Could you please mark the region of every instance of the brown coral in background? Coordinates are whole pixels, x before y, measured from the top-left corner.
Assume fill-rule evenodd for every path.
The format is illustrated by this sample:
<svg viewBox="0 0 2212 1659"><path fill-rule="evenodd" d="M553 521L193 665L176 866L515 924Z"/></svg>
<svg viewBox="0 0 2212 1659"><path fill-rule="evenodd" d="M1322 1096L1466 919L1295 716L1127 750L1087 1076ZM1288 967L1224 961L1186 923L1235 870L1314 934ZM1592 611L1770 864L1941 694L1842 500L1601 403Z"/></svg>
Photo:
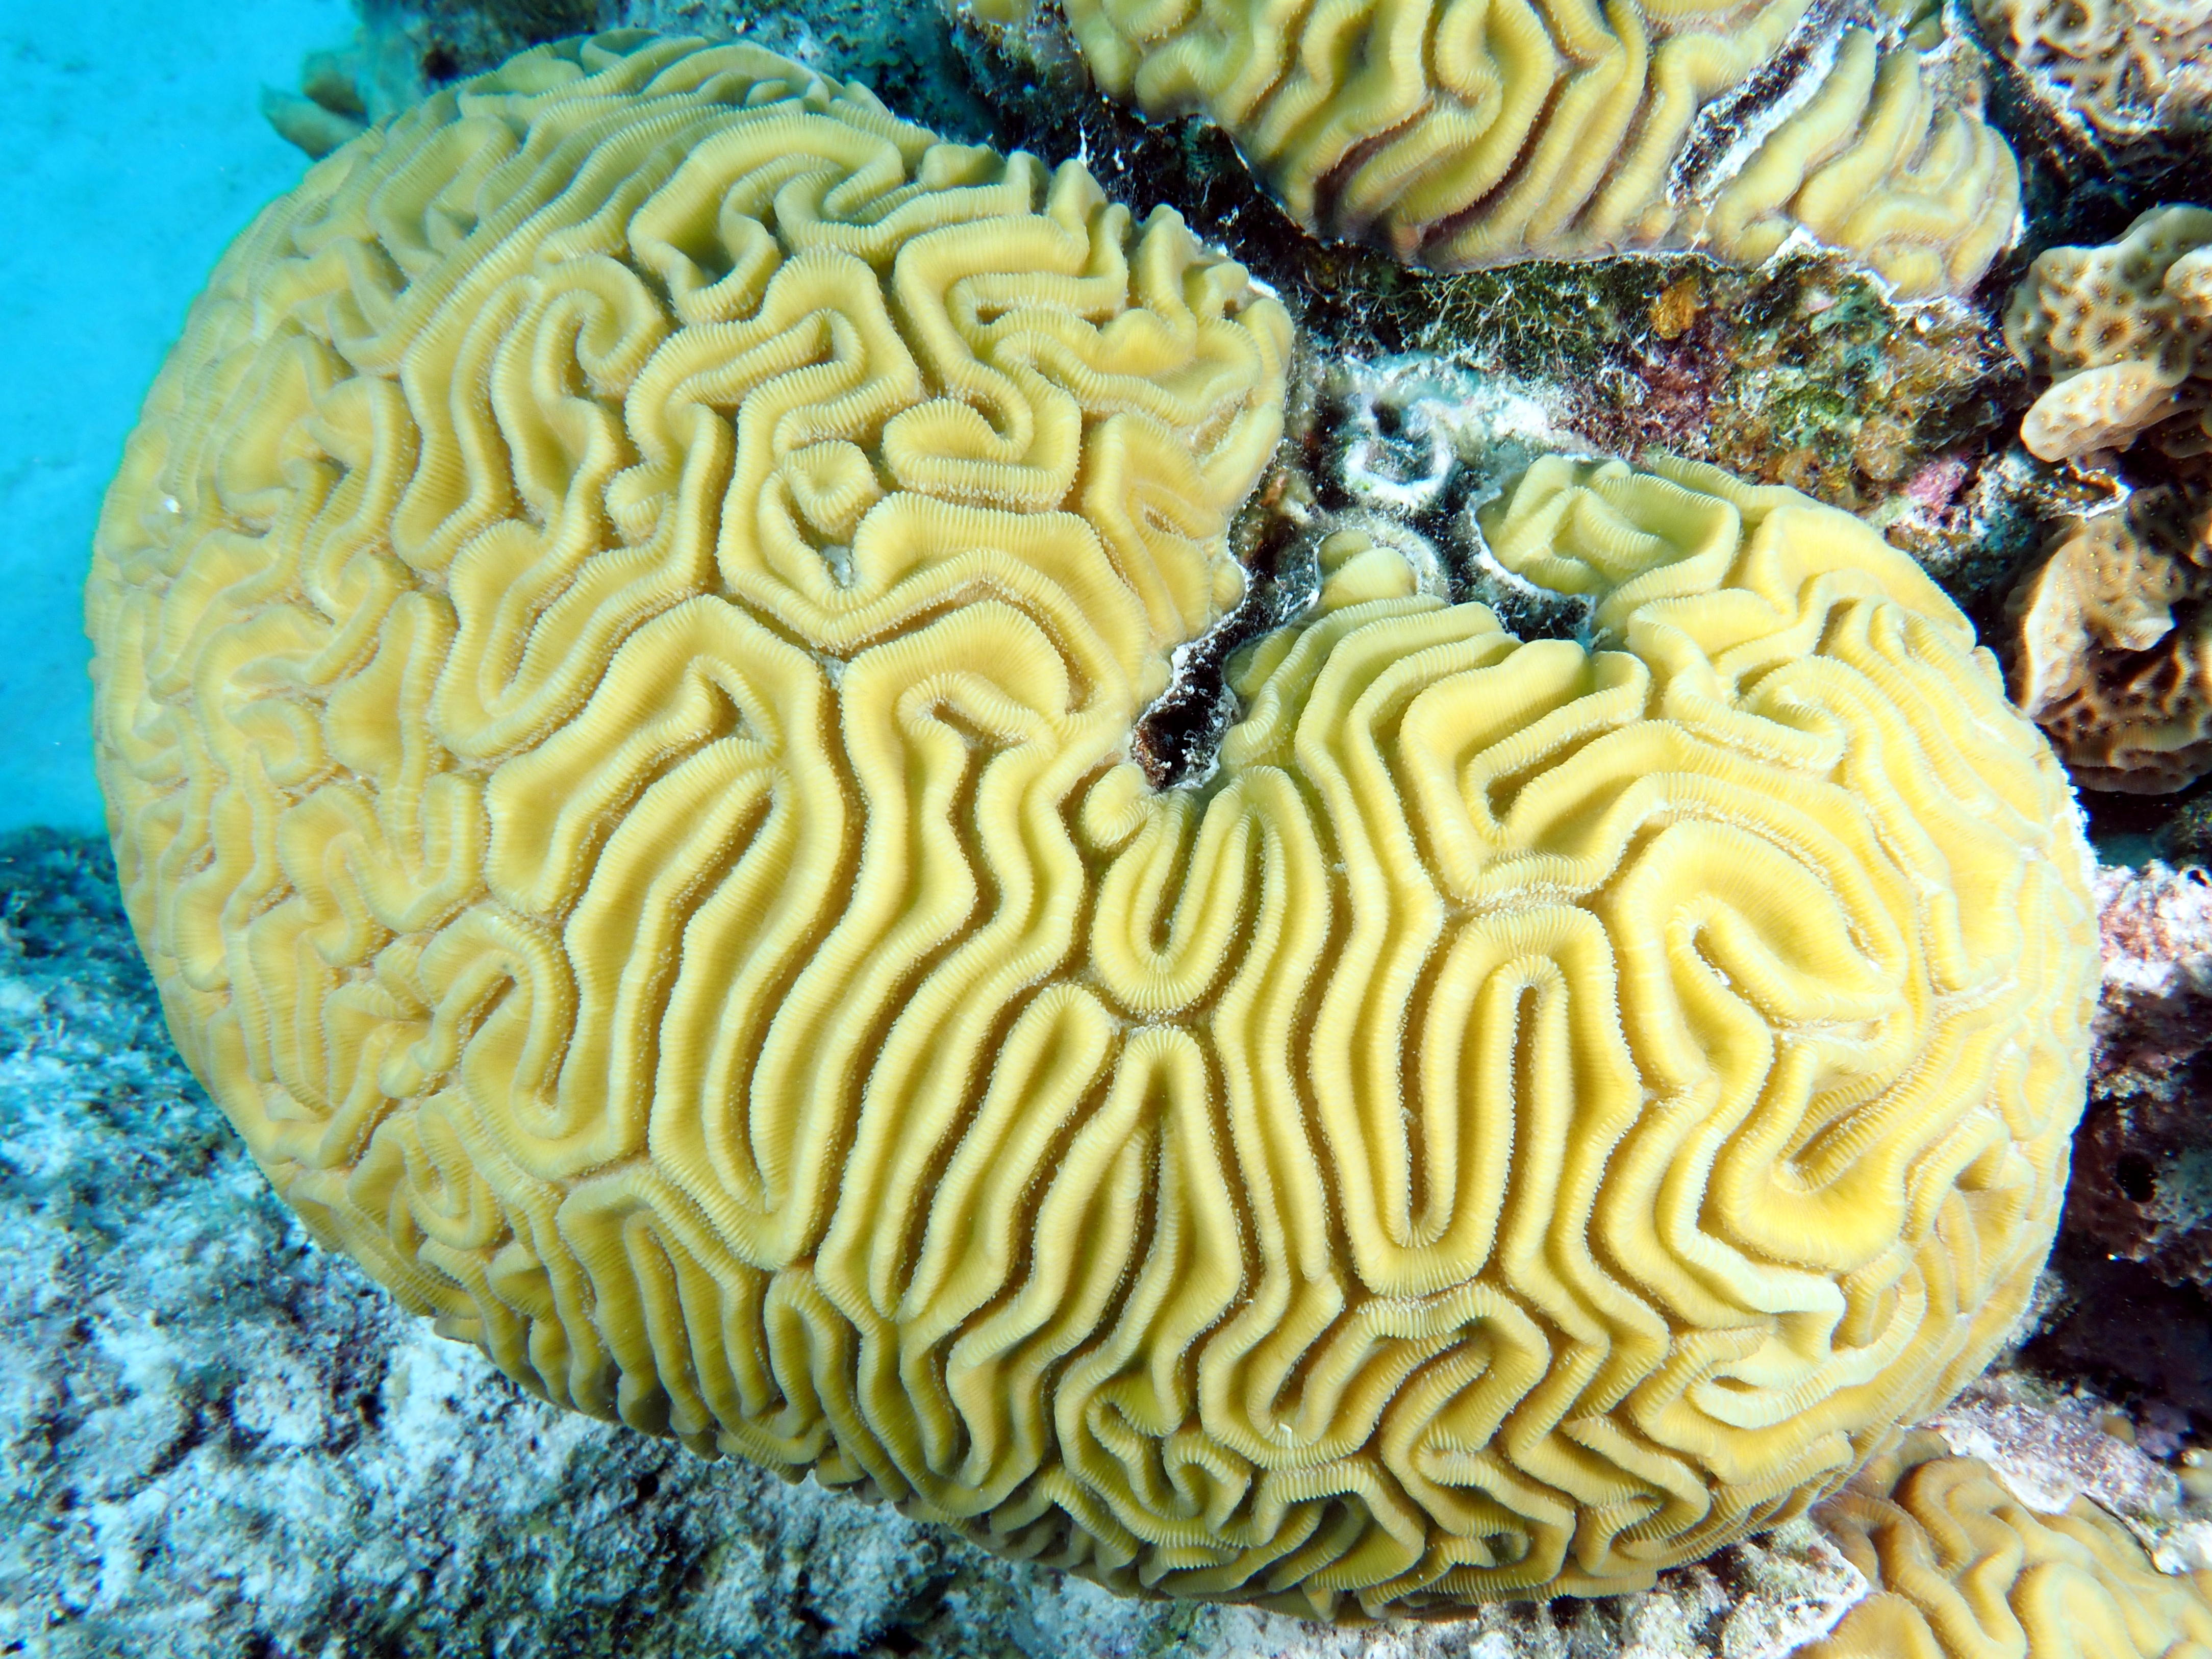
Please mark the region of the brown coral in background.
<svg viewBox="0 0 2212 1659"><path fill-rule="evenodd" d="M2212 402L2212 208L2168 205L2143 213L2118 242L2099 247L2056 246L2041 254L2008 304L2005 321L2007 344L2032 370L2054 379L2022 419L2021 441L2037 457L2051 462L2126 448L2146 434L2169 455L2191 455L2212 447L2212 428L2203 412Z"/></svg>
<svg viewBox="0 0 2212 1659"><path fill-rule="evenodd" d="M2114 511L2064 520L2048 544L2042 560L2015 587L2007 606L2015 629L2012 678L2014 702L2051 737L2078 786L2145 795L2175 791L2212 771L2212 617L2203 603L2212 593L2212 489L2171 483L2136 493Z"/></svg>
<svg viewBox="0 0 2212 1659"><path fill-rule="evenodd" d="M2212 4L2206 0L1974 0L1974 12L1990 44L2025 80L2043 112L2073 138L2095 150L2170 149L2184 135L2202 134L2212 122Z"/></svg>
<svg viewBox="0 0 2212 1659"><path fill-rule="evenodd" d="M2212 878L2201 866L2176 870L2154 860L2147 867L2101 870L2095 886L2104 956L2103 991L2094 1026L2098 1052L2092 1069L2089 1109L2076 1140L2067 1203L2067 1229L2091 1237L2112 1257L2143 1263L2168 1284L2212 1283L2212 1109L2208 1109L2204 1054L2212 1036Z"/></svg>

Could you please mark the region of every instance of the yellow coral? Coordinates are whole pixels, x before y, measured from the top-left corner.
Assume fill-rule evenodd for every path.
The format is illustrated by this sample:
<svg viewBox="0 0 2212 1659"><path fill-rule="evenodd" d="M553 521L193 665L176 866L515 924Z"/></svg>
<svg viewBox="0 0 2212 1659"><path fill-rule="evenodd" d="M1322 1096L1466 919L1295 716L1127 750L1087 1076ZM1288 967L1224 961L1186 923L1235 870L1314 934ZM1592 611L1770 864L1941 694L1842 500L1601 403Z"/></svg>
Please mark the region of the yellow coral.
<svg viewBox="0 0 2212 1659"><path fill-rule="evenodd" d="M260 218L225 261L152 395L104 514L90 589L102 770L130 908L183 1049L308 1223L550 1399L860 1491L1121 1588L1355 1616L1509 1594L1620 1589L1802 1506L1982 1364L2021 1303L2051 1233L2082 1084L2095 940L2064 779L1942 594L1856 520L1705 470L1539 464L1486 520L1495 556L1526 580L1588 599L1594 645L1512 639L1486 609L1426 594L1393 550L1335 538L1318 604L1235 665L1246 708L1204 783L1158 790L1129 758L1142 710L1240 588L1224 530L1279 430L1285 317L1164 210L1137 229L1082 172L948 145L765 53L623 37L532 53L343 149Z"/></svg>
<svg viewBox="0 0 2212 1659"><path fill-rule="evenodd" d="M1981 120L1978 90L1866 24L1802 0L1642 0L1532 5L1526 0L1349 0L1322 6L1263 0L1066 0L1067 20L1099 84L1156 117L1201 114L1224 126L1294 220L1318 234L1371 243L1404 261L1444 269L1648 248L1702 248L1727 259L1756 264L1798 233L1858 255L1907 295L1964 290L2012 238L2019 202L2018 168L2008 145ZM1018 24L1026 0L966 0L987 27Z"/></svg>
<svg viewBox="0 0 2212 1659"><path fill-rule="evenodd" d="M1922 1432L1875 1461L1843 1492L1814 1511L1830 1534L1878 1589L1850 1613L1829 1638L1800 1650L1796 1659L2191 1659L2212 1650L2212 1573L2161 1574L2127 1529L2083 1498L2063 1515L2035 1514L2005 1490L1988 1467L1977 1460L1948 1456L1939 1437Z"/></svg>
<svg viewBox="0 0 2212 1659"><path fill-rule="evenodd" d="M2021 441L2034 455L2051 462L2128 447L2147 432L2167 453L2187 456L2212 447L2212 209L2181 206L2154 209L2140 216L2118 242L2100 247L2057 246L2041 254L2008 305L2004 330L2009 348L2033 371L2054 378L2022 419Z"/></svg>

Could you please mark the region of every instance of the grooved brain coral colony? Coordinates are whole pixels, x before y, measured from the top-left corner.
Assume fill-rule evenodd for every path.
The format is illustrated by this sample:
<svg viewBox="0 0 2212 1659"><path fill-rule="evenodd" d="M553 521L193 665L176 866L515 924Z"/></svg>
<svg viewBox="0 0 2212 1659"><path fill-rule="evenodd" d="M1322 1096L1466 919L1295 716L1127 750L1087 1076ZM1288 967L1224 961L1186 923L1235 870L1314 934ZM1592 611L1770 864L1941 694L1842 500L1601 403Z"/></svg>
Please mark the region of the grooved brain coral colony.
<svg viewBox="0 0 2212 1659"><path fill-rule="evenodd" d="M952 144L765 51L623 34L537 49L345 144L259 217L224 258L150 396L100 523L90 590L100 770L129 908L182 1050L313 1231L550 1401L872 1497L1130 1593L1244 1601L1334 1619L1438 1612L1484 1597L1618 1592L1830 1496L1984 1364L2021 1309L2052 1236L2082 1091L2097 963L2087 849L2064 774L1949 599L1858 519L1703 466L1538 459L1482 511L1486 542L1516 582L1583 607L1578 637L1519 640L1482 604L1452 602L1387 538L1330 536L1313 602L1227 659L1237 714L1202 776L1163 782L1140 763L1139 721L1247 586L1228 532L1282 434L1294 334L1285 308L1163 207L1138 220L1081 167Z"/></svg>

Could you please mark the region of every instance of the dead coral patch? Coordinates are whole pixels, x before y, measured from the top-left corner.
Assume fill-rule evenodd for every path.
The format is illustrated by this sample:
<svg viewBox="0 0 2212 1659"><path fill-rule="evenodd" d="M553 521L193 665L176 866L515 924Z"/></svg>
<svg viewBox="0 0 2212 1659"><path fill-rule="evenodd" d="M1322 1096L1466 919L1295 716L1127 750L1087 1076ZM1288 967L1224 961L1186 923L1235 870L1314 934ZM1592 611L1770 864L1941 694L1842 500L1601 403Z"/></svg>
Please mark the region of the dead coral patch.
<svg viewBox="0 0 2212 1659"><path fill-rule="evenodd" d="M2105 963L2088 1112L2076 1138L2067 1212L2069 1227L2091 1237L2114 1258L2143 1263L2168 1284L2212 1283L2212 1115L2205 1107L2207 1025L2212 1012L2212 879L2200 866L2175 869L2155 860L2142 868L2100 872L2096 888Z"/></svg>
<svg viewBox="0 0 2212 1659"><path fill-rule="evenodd" d="M1470 368L1513 377L1535 389L1552 419L1604 450L1632 458L1663 452L1708 461L1763 483L1783 483L1869 519L1918 560L1963 605L1974 609L2026 550L1990 532L1991 500L2017 493L2017 480L1990 477L1992 453L2021 396L2020 376L1996 330L1978 310L1957 303L1898 304L1872 279L1835 257L1796 255L1747 273L1697 258L1633 258L1589 264L1553 263L1427 279L1407 329L1417 345Z"/></svg>

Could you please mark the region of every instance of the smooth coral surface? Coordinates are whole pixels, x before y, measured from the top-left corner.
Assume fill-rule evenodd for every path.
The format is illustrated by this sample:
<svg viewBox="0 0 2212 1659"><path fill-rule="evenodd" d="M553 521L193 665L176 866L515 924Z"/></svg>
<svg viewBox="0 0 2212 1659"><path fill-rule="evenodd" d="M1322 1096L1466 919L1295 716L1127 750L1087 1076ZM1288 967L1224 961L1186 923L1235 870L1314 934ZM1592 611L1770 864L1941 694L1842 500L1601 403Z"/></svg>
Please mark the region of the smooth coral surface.
<svg viewBox="0 0 2212 1659"><path fill-rule="evenodd" d="M757 51L621 36L533 52L335 153L233 250L156 386L108 502L90 588L104 778L127 899L181 1046L291 1204L397 1291L551 1400L845 1486L1132 1591L1245 1599L1338 1618L1632 1585L1807 1504L1981 1365L2021 1304L2051 1232L2082 1084L2095 959L2084 848L2063 773L1948 600L1857 520L1709 470L1539 463L1484 521L1504 569L1589 605L1586 641L1516 641L1487 610L1428 593L1394 549L1334 538L1317 604L1231 665L1244 713L1199 781L1159 790L1130 758L1138 717L1243 586L1224 532L1279 433L1290 329L1281 309L1164 211L1138 226L1080 170L939 143L870 100Z"/></svg>

